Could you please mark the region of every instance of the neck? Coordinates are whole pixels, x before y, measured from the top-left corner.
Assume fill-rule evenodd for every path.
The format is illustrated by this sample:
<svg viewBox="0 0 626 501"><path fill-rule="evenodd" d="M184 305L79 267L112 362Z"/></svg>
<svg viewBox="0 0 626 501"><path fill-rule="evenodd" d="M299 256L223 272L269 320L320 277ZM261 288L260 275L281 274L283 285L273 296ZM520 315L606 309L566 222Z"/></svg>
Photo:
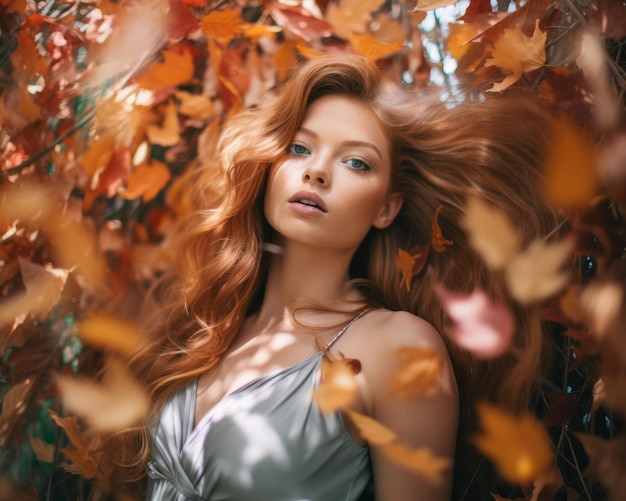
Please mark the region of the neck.
<svg viewBox="0 0 626 501"><path fill-rule="evenodd" d="M299 307L310 305L317 305L340 309L350 301L359 298L358 293L348 286L348 272L353 250L344 251L333 249L310 247L290 242L284 246L281 254L271 256L263 303L256 320L265 326L274 325L288 330L292 325L292 313Z"/></svg>

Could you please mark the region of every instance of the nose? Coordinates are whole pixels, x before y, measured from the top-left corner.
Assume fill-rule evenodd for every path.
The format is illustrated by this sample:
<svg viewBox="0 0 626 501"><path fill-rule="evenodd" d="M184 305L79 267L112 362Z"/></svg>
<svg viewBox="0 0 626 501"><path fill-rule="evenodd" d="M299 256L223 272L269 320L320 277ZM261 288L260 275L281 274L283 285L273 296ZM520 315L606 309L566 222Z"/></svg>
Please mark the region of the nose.
<svg viewBox="0 0 626 501"><path fill-rule="evenodd" d="M327 166L330 160L321 155L317 157L311 157L310 162L307 164L302 176L305 183L312 183L321 185L325 187L329 187L331 179L329 170Z"/></svg>

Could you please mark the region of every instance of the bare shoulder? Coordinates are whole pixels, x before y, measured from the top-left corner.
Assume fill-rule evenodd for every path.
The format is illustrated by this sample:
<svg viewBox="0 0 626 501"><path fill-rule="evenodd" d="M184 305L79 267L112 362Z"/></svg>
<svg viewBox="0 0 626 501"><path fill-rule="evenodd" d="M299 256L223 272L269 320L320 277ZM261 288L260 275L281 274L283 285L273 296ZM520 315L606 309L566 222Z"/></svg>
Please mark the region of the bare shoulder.
<svg viewBox="0 0 626 501"><path fill-rule="evenodd" d="M365 348L379 353L384 352L391 352L403 347L428 347L447 357L448 351L445 343L439 332L427 321L406 311L393 311L381 309L369 313L364 319L361 336Z"/></svg>

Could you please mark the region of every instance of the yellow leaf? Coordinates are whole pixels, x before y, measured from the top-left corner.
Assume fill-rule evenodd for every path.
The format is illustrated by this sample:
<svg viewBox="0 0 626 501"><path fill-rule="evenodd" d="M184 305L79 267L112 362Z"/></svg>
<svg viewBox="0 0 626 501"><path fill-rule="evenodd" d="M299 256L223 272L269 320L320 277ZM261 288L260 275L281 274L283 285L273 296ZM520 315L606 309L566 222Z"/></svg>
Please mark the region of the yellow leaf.
<svg viewBox="0 0 626 501"><path fill-rule="evenodd" d="M91 141L89 144L87 152L79 161L85 172L93 176L97 172L105 168L111 158L116 142L114 135L106 135Z"/></svg>
<svg viewBox="0 0 626 501"><path fill-rule="evenodd" d="M201 21L201 25L203 33L212 37L227 38L242 34L250 25L241 19L238 12L234 10L227 10L225 11L214 11L203 17Z"/></svg>
<svg viewBox="0 0 626 501"><path fill-rule="evenodd" d="M178 112L189 117L203 120L211 117L215 114L214 105L207 94L192 94L182 91L180 91L175 94L180 103Z"/></svg>
<svg viewBox="0 0 626 501"><path fill-rule="evenodd" d="M65 221L53 220L50 224L50 233L54 235L55 246L53 250L59 262L64 268L69 269L75 268L77 272L93 284L102 282L104 277L103 268L103 264L97 253L97 248L95 236L93 233L93 229L74 221Z"/></svg>
<svg viewBox="0 0 626 501"><path fill-rule="evenodd" d="M121 319L103 315L95 314L89 314L78 326L77 331L80 338L84 342L98 347L112 349L131 356L141 345L143 339L143 335L139 328L131 323Z"/></svg>
<svg viewBox="0 0 626 501"><path fill-rule="evenodd" d="M414 10L419 11L427 11L448 6L453 5L459 0L418 0L417 5Z"/></svg>
<svg viewBox="0 0 626 501"><path fill-rule="evenodd" d="M443 481L442 473L450 467L451 463L450 459L435 456L428 448L412 448L402 443L396 442L383 445L382 450L389 459L398 465L413 472L425 477L431 482L435 484L441 484Z"/></svg>
<svg viewBox="0 0 626 501"><path fill-rule="evenodd" d="M144 163L138 166L130 177L128 183L126 190L122 193L121 198L126 199L133 199L141 197L144 202L148 202L157 196L160 191L166 186L171 176L170 172L166 165L157 161L152 161L150 164Z"/></svg>
<svg viewBox="0 0 626 501"><path fill-rule="evenodd" d="M402 49L404 45L397 42L390 44L380 42L369 35L352 35L348 38L355 50L355 51L373 61L386 57Z"/></svg>
<svg viewBox="0 0 626 501"><path fill-rule="evenodd" d="M330 3L327 8L326 15L326 21L332 25L337 35L347 40L352 33L366 33L368 26L372 19L371 13L375 11L383 4L384 0L341 0L337 3Z"/></svg>
<svg viewBox="0 0 626 501"><path fill-rule="evenodd" d="M562 119L553 132L551 144L551 150L547 161L545 179L547 195L554 204L560 207L569 207L585 203L594 196L598 184L595 155L587 138L568 121Z"/></svg>
<svg viewBox="0 0 626 501"><path fill-rule="evenodd" d="M322 370L323 378L321 383L314 393L313 397L321 411L326 414L332 413L339 409L348 407L355 397L358 390L358 386L353 372L348 363L344 361L330 362L324 360L322 364Z"/></svg>
<svg viewBox="0 0 626 501"><path fill-rule="evenodd" d="M372 445L385 445L397 440L397 436L394 432L377 421L367 416L354 411L347 410L346 413L354 423L360 433L367 442Z"/></svg>
<svg viewBox="0 0 626 501"><path fill-rule="evenodd" d="M469 47L470 41L478 35L480 27L479 25L474 23L455 22L449 24L449 34L446 40L446 47L449 53L458 61L465 55Z"/></svg>
<svg viewBox="0 0 626 501"><path fill-rule="evenodd" d="M428 348L416 347L405 347L396 351L396 355L401 359L403 365L396 371L391 380L390 394L400 397L406 398L418 395L433 395L438 389L438 382L440 378L443 366L441 358L436 351Z"/></svg>
<svg viewBox="0 0 626 501"><path fill-rule="evenodd" d="M153 144L156 144L162 146L172 146L178 143L180 139L180 130L177 110L174 102L171 100L165 108L163 122L161 127L154 125L148 125L146 129L146 133L149 141Z"/></svg>
<svg viewBox="0 0 626 501"><path fill-rule="evenodd" d="M574 249L574 241L570 239L565 239L559 242L552 244L537 240L532 243L527 250L513 257L506 267L505 279L510 293L517 300L523 303L527 303L545 299L555 294L565 287L570 279L571 275L570 271L564 268Z"/></svg>
<svg viewBox="0 0 626 501"><path fill-rule="evenodd" d="M493 268L498 269L503 268L516 253L519 247L519 234L505 213L489 205L477 198L473 198L468 201L465 215L461 222L468 234L470 243L487 264Z"/></svg>
<svg viewBox="0 0 626 501"><path fill-rule="evenodd" d="M496 66L512 73L501 82L493 85L488 91L493 92L500 92L514 83L521 77L522 73L534 70L543 66L546 60L545 44L546 40L546 32L541 32L539 28L539 20L537 20L532 37L526 37L519 28L509 29L504 29L503 33L495 43L491 58L485 62L485 66Z"/></svg>
<svg viewBox="0 0 626 501"><path fill-rule="evenodd" d="M511 482L523 485L527 485L540 475L546 473L553 463L553 456L550 440L543 426L531 414L524 414L517 416L510 414L487 403L482 403L477 406L478 415L483 433L474 437L474 442L479 450L492 460L502 477Z"/></svg>
<svg viewBox="0 0 626 501"><path fill-rule="evenodd" d="M443 237L442 231L438 223L438 216L442 209L442 206L437 207L433 216L432 223L432 231L431 244L434 251L441 253L446 251L448 246L452 245L454 243L450 240L448 240Z"/></svg>
<svg viewBox="0 0 626 501"><path fill-rule="evenodd" d="M110 359L107 364L106 376L103 384L62 376L57 376L57 383L66 409L81 416L95 429L101 431L114 431L130 427L146 414L148 407L148 398L143 388L132 377L120 362Z"/></svg>
<svg viewBox="0 0 626 501"><path fill-rule="evenodd" d="M157 62L151 65L138 81L139 86L146 89L155 90L162 90L170 87L174 87L180 84L188 82L193 77L194 71L194 65L192 55L190 51L185 49L182 53L166 50L162 51L163 58L163 62Z"/></svg>

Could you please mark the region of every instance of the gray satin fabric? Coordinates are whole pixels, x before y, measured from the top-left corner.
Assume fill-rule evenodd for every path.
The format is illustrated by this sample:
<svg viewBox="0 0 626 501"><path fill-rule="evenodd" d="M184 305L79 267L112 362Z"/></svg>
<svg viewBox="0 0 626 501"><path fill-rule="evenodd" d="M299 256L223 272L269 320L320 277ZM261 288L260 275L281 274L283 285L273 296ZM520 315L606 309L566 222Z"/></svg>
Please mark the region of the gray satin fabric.
<svg viewBox="0 0 626 501"><path fill-rule="evenodd" d="M320 365L324 355L320 352L292 366L273 372L255 380L224 398L193 429L197 382L176 393L163 410L157 426L152 430L153 441L148 472L147 500L276 501L351 501L357 499L372 476L368 449L357 445L347 433L340 413L324 416L312 400L312 393L319 383Z"/></svg>

